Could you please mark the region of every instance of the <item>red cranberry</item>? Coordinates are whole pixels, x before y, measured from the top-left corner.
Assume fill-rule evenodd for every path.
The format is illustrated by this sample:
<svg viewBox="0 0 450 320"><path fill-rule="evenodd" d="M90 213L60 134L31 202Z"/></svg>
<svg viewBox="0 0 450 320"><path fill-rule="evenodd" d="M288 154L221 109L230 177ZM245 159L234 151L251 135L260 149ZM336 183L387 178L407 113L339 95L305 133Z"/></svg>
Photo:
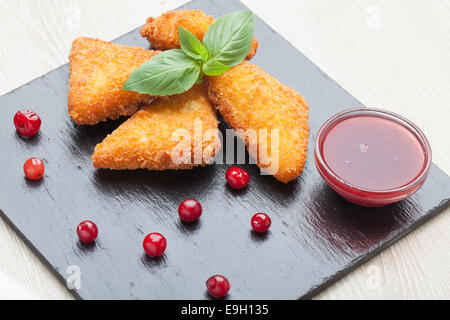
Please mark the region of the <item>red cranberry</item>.
<svg viewBox="0 0 450 320"><path fill-rule="evenodd" d="M40 128L41 124L41 120L37 114L33 111L29 110L21 110L16 113L14 117L14 124L19 134L24 137L31 137L37 134Z"/></svg>
<svg viewBox="0 0 450 320"><path fill-rule="evenodd" d="M31 180L37 180L43 177L45 171L45 167L43 162L41 159L37 158L30 158L24 163L23 168L24 172L27 178Z"/></svg>
<svg viewBox="0 0 450 320"><path fill-rule="evenodd" d="M215 275L211 277L206 281L206 286L209 293L213 296L217 298L220 298L226 296L231 286L228 280L224 276L220 275Z"/></svg>
<svg viewBox="0 0 450 320"><path fill-rule="evenodd" d="M257 213L252 217L251 222L252 227L254 231L259 232L266 232L269 228L271 224L271 220L269 216L264 213Z"/></svg>
<svg viewBox="0 0 450 320"><path fill-rule="evenodd" d="M166 248L167 243L166 239L162 234L158 233L149 233L145 238L143 242L143 246L146 253L148 255L152 257L156 257L161 256L164 252Z"/></svg>
<svg viewBox="0 0 450 320"><path fill-rule="evenodd" d="M250 179L250 177L249 173L245 170L241 168L234 166L232 166L227 170L226 175L226 179L229 185L234 189L241 189L247 186L248 183Z"/></svg>
<svg viewBox="0 0 450 320"><path fill-rule="evenodd" d="M200 203L197 200L193 199L186 199L179 205L178 212L181 220L185 221L186 222L191 222L198 219L201 216L202 212L202 207Z"/></svg>
<svg viewBox="0 0 450 320"><path fill-rule="evenodd" d="M77 233L79 237L80 241L81 241L85 243L89 243L93 241L97 238L98 234L98 229L95 223L91 221L87 220L80 223L77 228Z"/></svg>

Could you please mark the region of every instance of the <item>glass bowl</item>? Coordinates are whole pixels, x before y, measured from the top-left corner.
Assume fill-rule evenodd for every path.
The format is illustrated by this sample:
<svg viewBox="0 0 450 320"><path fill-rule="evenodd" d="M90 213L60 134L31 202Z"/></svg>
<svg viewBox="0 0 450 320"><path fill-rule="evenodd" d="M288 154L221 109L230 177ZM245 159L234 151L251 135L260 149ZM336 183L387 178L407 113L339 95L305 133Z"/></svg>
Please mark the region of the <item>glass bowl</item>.
<svg viewBox="0 0 450 320"><path fill-rule="evenodd" d="M338 113L325 122L319 130L316 137L314 146L315 162L318 171L327 184L345 199L355 204L370 207L384 206L405 199L410 196L420 188L424 182L430 169L432 155L430 146L425 136L418 127L408 120L398 115L388 111L372 108L355 108ZM324 159L323 152L323 143L328 133L341 121L358 116L366 116L381 117L393 121L407 129L413 134L421 146L424 153L424 162L422 168L415 178L405 185L400 186L384 190L372 190L353 185L347 182L331 170Z"/></svg>

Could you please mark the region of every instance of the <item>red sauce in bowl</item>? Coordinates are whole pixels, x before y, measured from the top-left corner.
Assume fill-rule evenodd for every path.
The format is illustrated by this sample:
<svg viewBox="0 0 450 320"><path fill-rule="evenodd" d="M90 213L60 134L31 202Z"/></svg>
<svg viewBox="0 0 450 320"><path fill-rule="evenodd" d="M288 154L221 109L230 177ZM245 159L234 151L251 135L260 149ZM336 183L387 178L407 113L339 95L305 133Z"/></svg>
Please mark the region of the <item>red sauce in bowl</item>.
<svg viewBox="0 0 450 320"><path fill-rule="evenodd" d="M380 206L401 200L409 196L421 186L428 172L431 161L431 152L428 142L423 134L414 124L399 116L389 112L377 109L360 108L345 111L336 115L326 122L319 131L316 141L315 151L316 165L321 175L329 185L346 199L357 204L367 206Z"/></svg>

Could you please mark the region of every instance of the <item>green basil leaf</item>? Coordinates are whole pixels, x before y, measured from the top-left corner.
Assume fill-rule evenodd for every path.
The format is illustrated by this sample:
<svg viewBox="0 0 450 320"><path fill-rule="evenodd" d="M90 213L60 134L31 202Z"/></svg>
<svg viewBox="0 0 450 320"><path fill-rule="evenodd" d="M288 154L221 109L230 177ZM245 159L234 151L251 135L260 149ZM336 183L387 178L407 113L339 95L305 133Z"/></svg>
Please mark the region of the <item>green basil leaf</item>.
<svg viewBox="0 0 450 320"><path fill-rule="evenodd" d="M133 72L123 86L123 90L133 91L144 94L163 96L177 94L187 91L194 85L198 78L201 70L200 66L195 60L188 56L181 49L175 49L162 52L152 58L143 64Z"/></svg>
<svg viewBox="0 0 450 320"><path fill-rule="evenodd" d="M224 73L230 68L232 67L228 66L227 66L213 59L208 61L204 64L203 63L202 69L203 73L209 76L214 76L219 75Z"/></svg>
<svg viewBox="0 0 450 320"><path fill-rule="evenodd" d="M252 12L248 11L244 12L240 12L230 13L216 20L208 29L203 39L203 43L208 51L209 62L211 60L215 60L224 65L231 67L236 65L242 62L250 50L253 38L254 28L254 17Z"/></svg>
<svg viewBox="0 0 450 320"><path fill-rule="evenodd" d="M178 27L179 35L179 41L182 49L186 54L195 59L198 59L206 62L208 58L208 52L206 48L197 38L197 37L192 34L187 30L180 26Z"/></svg>

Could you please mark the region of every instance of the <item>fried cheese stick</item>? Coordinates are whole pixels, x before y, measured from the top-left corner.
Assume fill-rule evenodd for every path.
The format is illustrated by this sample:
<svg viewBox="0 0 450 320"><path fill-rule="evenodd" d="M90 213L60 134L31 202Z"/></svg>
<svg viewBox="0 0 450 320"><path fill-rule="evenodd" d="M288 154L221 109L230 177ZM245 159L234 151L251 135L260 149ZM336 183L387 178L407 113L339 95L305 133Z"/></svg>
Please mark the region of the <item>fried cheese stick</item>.
<svg viewBox="0 0 450 320"><path fill-rule="evenodd" d="M160 52L158 51L146 50L138 47L124 46L90 38L77 38L72 45L70 56L70 78L68 98L68 111L71 118L78 124L88 124L92 125L106 120L134 114L140 106L148 104L151 96L122 90L122 87L132 72L142 64Z"/></svg>
<svg viewBox="0 0 450 320"><path fill-rule="evenodd" d="M307 149L309 132L308 121L308 105L301 95L291 88L286 86L254 64L245 61L239 65L218 76L208 77L207 83L209 98L217 107L224 119L244 141L251 156L257 160L257 165L271 174L279 181L286 183L297 178L303 169L307 155ZM267 129L267 136L263 133Z"/></svg>
<svg viewBox="0 0 450 320"><path fill-rule="evenodd" d="M200 10L172 10L174 11L169 11L156 18L152 17L148 18L145 25L140 30L141 35L149 41L153 49L164 50L180 48L178 29L179 26L183 27L197 37L201 42L209 26L215 21L212 17L207 15ZM252 45L246 59L250 60L256 53L258 46L258 42L254 36Z"/></svg>
<svg viewBox="0 0 450 320"><path fill-rule="evenodd" d="M129 169L144 169L155 170L178 169L188 169L198 166L204 166L211 161L220 148L220 140L218 136L218 122L215 109L208 100L205 85L201 84L195 86L186 92L178 95L162 97L143 108L122 124L99 144L95 148L92 158L94 167L120 170Z"/></svg>

